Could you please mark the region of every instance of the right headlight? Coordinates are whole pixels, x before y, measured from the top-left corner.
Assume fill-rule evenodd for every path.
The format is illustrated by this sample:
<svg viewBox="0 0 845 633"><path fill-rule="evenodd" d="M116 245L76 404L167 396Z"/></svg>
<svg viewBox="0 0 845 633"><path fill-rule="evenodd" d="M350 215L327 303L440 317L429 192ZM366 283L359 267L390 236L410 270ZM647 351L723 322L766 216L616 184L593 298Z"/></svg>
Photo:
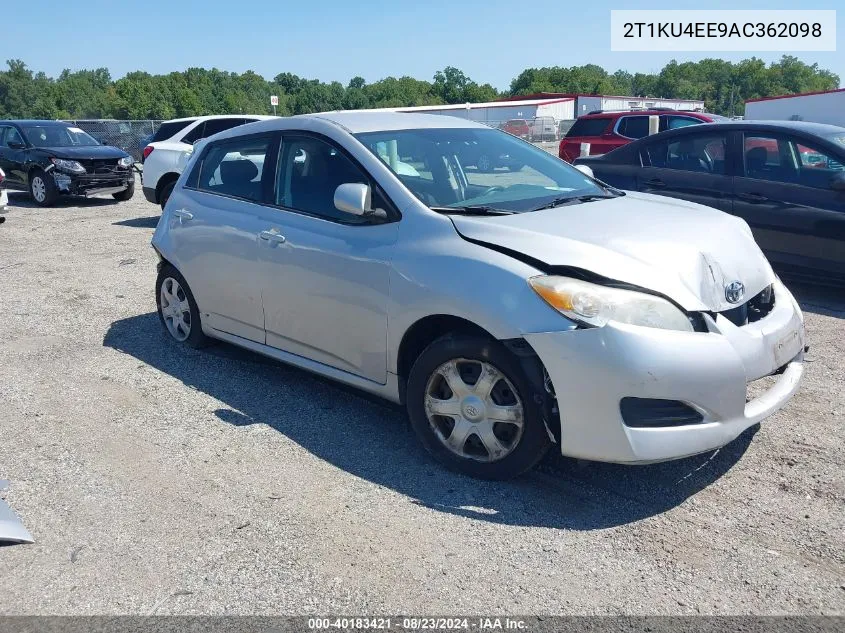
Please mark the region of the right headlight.
<svg viewBox="0 0 845 633"><path fill-rule="evenodd" d="M601 327L611 321L646 327L693 332L694 328L689 318L678 307L661 297L639 292L608 287L562 276L544 276L530 278L528 282L532 289L551 306L570 319L589 326Z"/></svg>

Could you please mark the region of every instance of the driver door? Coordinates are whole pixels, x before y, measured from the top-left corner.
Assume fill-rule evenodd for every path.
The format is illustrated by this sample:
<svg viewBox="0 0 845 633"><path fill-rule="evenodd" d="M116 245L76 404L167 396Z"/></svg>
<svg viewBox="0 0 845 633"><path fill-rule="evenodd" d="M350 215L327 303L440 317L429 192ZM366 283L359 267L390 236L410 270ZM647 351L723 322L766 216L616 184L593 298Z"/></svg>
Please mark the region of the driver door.
<svg viewBox="0 0 845 633"><path fill-rule="evenodd" d="M302 133L283 136L276 182L275 205L278 209L262 228L258 247L267 345L298 355L381 384L387 380L387 322L390 264L398 231L398 217L367 173L339 147L323 137ZM390 220L386 221L348 215L335 208L333 201L335 189L342 183L364 183L372 186L372 207L387 209Z"/></svg>

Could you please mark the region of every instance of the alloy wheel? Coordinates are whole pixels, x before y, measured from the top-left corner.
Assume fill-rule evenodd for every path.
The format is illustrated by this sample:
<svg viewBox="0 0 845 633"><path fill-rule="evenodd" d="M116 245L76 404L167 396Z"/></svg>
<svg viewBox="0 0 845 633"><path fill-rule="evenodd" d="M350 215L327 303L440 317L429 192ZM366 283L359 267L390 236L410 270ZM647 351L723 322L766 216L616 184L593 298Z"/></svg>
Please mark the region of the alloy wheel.
<svg viewBox="0 0 845 633"><path fill-rule="evenodd" d="M191 315L190 306L185 293L177 280L171 277L166 277L161 285L160 296L161 313L165 324L170 334L178 341L185 341L191 334Z"/></svg>
<svg viewBox="0 0 845 633"><path fill-rule="evenodd" d="M453 453L463 458L484 462L497 461L509 455L519 444L524 428L524 409L516 389L503 373L490 363L460 358L451 360L439 366L431 375L426 385L424 407L429 423L442 444Z"/></svg>
<svg viewBox="0 0 845 633"><path fill-rule="evenodd" d="M31 187L31 191L33 196L37 202L42 203L46 200L47 191L46 190L46 184L41 176L35 176L32 180Z"/></svg>

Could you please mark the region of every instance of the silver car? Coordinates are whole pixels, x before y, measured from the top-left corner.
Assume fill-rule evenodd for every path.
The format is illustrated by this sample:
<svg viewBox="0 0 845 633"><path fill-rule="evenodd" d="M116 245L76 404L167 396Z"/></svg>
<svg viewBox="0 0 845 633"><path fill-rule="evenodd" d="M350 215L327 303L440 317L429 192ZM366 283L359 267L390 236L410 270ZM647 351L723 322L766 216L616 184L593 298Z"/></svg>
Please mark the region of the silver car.
<svg viewBox="0 0 845 633"><path fill-rule="evenodd" d="M171 338L193 348L217 338L404 404L423 447L446 465L474 476L506 479L530 469L551 445L567 456L624 463L644 463L679 458L719 448L783 406L799 387L805 345L802 312L774 273L742 220L696 204L612 189L534 146L505 133L453 117L408 114L349 112L290 117L251 124L215 135L198 146L166 206L152 241L160 259L156 296L160 319ZM462 161L466 144L477 144L491 155L508 155L519 167L483 171ZM771 376L761 388L750 383Z"/></svg>

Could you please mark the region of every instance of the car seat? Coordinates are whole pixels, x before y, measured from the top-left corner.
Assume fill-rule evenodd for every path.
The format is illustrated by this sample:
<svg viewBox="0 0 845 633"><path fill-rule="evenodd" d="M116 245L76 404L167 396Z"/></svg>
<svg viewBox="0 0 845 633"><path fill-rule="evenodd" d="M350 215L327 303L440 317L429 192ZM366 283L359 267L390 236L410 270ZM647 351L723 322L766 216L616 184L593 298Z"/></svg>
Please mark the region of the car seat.
<svg viewBox="0 0 845 633"><path fill-rule="evenodd" d="M221 192L252 200L259 200L261 196L261 182L255 180L259 173L258 168L253 162L247 159L237 159L220 162L220 167Z"/></svg>

